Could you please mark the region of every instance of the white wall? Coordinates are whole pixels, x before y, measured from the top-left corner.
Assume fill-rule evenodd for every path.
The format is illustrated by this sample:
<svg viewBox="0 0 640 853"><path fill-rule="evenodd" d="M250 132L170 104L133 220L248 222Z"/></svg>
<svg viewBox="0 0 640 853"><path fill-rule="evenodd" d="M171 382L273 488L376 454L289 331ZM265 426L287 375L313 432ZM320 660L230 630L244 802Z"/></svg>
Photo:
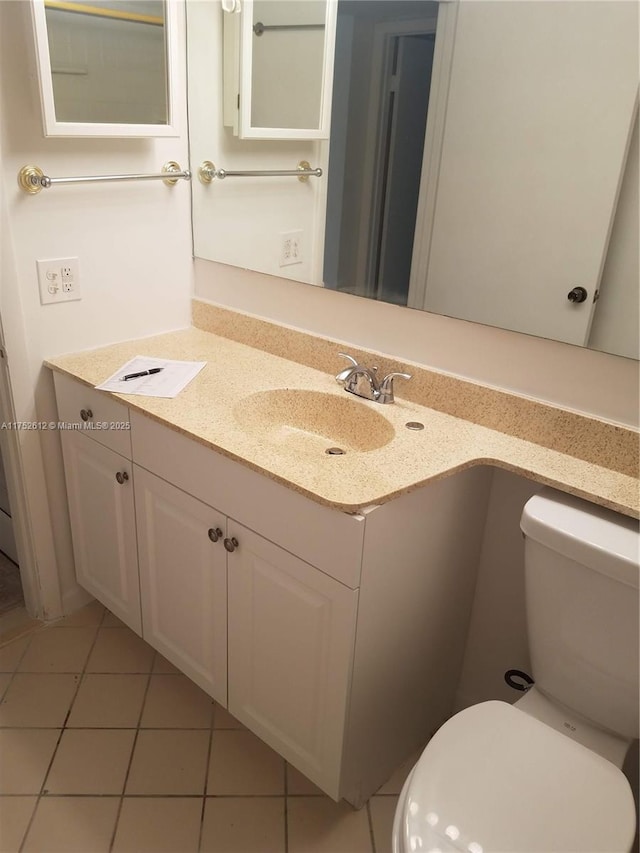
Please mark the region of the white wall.
<svg viewBox="0 0 640 853"><path fill-rule="evenodd" d="M519 524L523 508L528 499L541 490L541 485L496 468L493 473L482 546L478 567L477 583L466 645L465 657L457 693L455 710L489 699L500 699L512 703L523 695L506 685L503 674L510 669L519 669L531 674L526 621L524 559L524 540L521 534Z"/></svg>
<svg viewBox="0 0 640 853"><path fill-rule="evenodd" d="M186 98L177 105L180 134L176 139L151 140L45 139L42 134L28 2L0 1L0 211L2 215L0 308L17 417L28 421L56 419L51 377L41 364L46 357L188 326L192 280L189 185L182 181L170 188L160 182L56 186L30 197L17 188L17 172L23 164L35 164L52 176L157 172L168 159L187 165ZM29 515L37 547L41 581L53 583L58 570L64 607L71 610L78 593L74 578L59 441L55 434L44 432L21 435L23 464L30 503ZM40 306L35 264L36 258L79 257L82 301ZM184 29L181 15L181 87L184 92Z"/></svg>

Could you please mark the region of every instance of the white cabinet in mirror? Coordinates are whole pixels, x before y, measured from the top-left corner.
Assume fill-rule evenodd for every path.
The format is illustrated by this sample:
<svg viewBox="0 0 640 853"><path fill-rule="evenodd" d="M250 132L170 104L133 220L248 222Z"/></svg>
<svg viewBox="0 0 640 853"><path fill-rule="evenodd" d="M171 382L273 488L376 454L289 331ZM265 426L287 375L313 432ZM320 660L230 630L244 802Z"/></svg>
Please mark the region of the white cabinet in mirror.
<svg viewBox="0 0 640 853"><path fill-rule="evenodd" d="M178 16L185 11L181 0L90 0L84 2L49 0L31 0L44 131L44 136L150 137L177 136L174 117L178 86Z"/></svg>
<svg viewBox="0 0 640 853"><path fill-rule="evenodd" d="M194 186L194 236L197 257L324 286L329 289L635 358L639 358L638 185L638 4L619 0L499 2L495 0L338 0L329 142L296 153L324 169L317 190L285 189L258 180L218 192L219 211L212 210L212 197ZM222 114L214 97L206 102L189 88L192 150L200 150L203 127L239 170L256 158L285 159L287 142L231 148L222 132ZM278 247L283 232L304 230L306 266L280 268ZM216 70L187 21L190 77L215 79ZM571 298L577 287L587 292L584 301Z"/></svg>
<svg viewBox="0 0 640 853"><path fill-rule="evenodd" d="M224 124L233 129L234 134L243 139L319 139L328 137L329 129L337 0L222 0L224 16Z"/></svg>

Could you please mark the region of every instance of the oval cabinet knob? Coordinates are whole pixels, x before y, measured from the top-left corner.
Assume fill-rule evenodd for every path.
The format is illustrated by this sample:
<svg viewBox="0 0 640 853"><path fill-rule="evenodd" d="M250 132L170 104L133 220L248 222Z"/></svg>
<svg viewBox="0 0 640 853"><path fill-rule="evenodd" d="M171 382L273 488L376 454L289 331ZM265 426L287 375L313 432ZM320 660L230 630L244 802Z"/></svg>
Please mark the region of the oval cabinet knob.
<svg viewBox="0 0 640 853"><path fill-rule="evenodd" d="M219 527L217 528L209 528L208 535L209 539L213 542L217 542L222 535L222 531Z"/></svg>
<svg viewBox="0 0 640 853"><path fill-rule="evenodd" d="M83 409L85 408L81 409L80 414L81 419L85 422L92 418L93 414L91 409Z"/></svg>
<svg viewBox="0 0 640 853"><path fill-rule="evenodd" d="M238 540L234 537L230 538L225 538L223 543L225 548L228 552L233 552L237 548L239 544Z"/></svg>
<svg viewBox="0 0 640 853"><path fill-rule="evenodd" d="M117 472L115 476L116 476L117 483L121 485L125 483L125 482L129 480L129 476L127 472L123 471L124 472Z"/></svg>
<svg viewBox="0 0 640 853"><path fill-rule="evenodd" d="M588 294L587 290L583 286L578 286L571 289L567 295L568 300L573 303L579 304L587 300Z"/></svg>

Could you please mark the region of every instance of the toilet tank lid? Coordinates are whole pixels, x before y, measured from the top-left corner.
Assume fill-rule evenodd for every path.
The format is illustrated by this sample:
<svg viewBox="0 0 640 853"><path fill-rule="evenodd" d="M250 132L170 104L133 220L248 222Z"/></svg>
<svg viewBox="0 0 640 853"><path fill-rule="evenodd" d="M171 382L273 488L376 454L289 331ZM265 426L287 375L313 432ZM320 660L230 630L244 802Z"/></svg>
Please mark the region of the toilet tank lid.
<svg viewBox="0 0 640 853"><path fill-rule="evenodd" d="M524 508L521 519L521 529L526 536L573 560L620 582L638 589L640 570L640 529L638 521L571 495L545 487L541 492L529 499Z"/></svg>

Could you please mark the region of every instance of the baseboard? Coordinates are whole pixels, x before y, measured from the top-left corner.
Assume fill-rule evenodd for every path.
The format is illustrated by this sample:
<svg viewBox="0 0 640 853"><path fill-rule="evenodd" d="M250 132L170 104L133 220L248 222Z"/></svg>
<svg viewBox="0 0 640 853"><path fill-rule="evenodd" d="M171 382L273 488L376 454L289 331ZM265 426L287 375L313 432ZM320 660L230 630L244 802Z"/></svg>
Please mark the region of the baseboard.
<svg viewBox="0 0 640 853"><path fill-rule="evenodd" d="M94 597L80 586L76 584L74 587L66 591L62 597L63 615L68 616L94 600Z"/></svg>

